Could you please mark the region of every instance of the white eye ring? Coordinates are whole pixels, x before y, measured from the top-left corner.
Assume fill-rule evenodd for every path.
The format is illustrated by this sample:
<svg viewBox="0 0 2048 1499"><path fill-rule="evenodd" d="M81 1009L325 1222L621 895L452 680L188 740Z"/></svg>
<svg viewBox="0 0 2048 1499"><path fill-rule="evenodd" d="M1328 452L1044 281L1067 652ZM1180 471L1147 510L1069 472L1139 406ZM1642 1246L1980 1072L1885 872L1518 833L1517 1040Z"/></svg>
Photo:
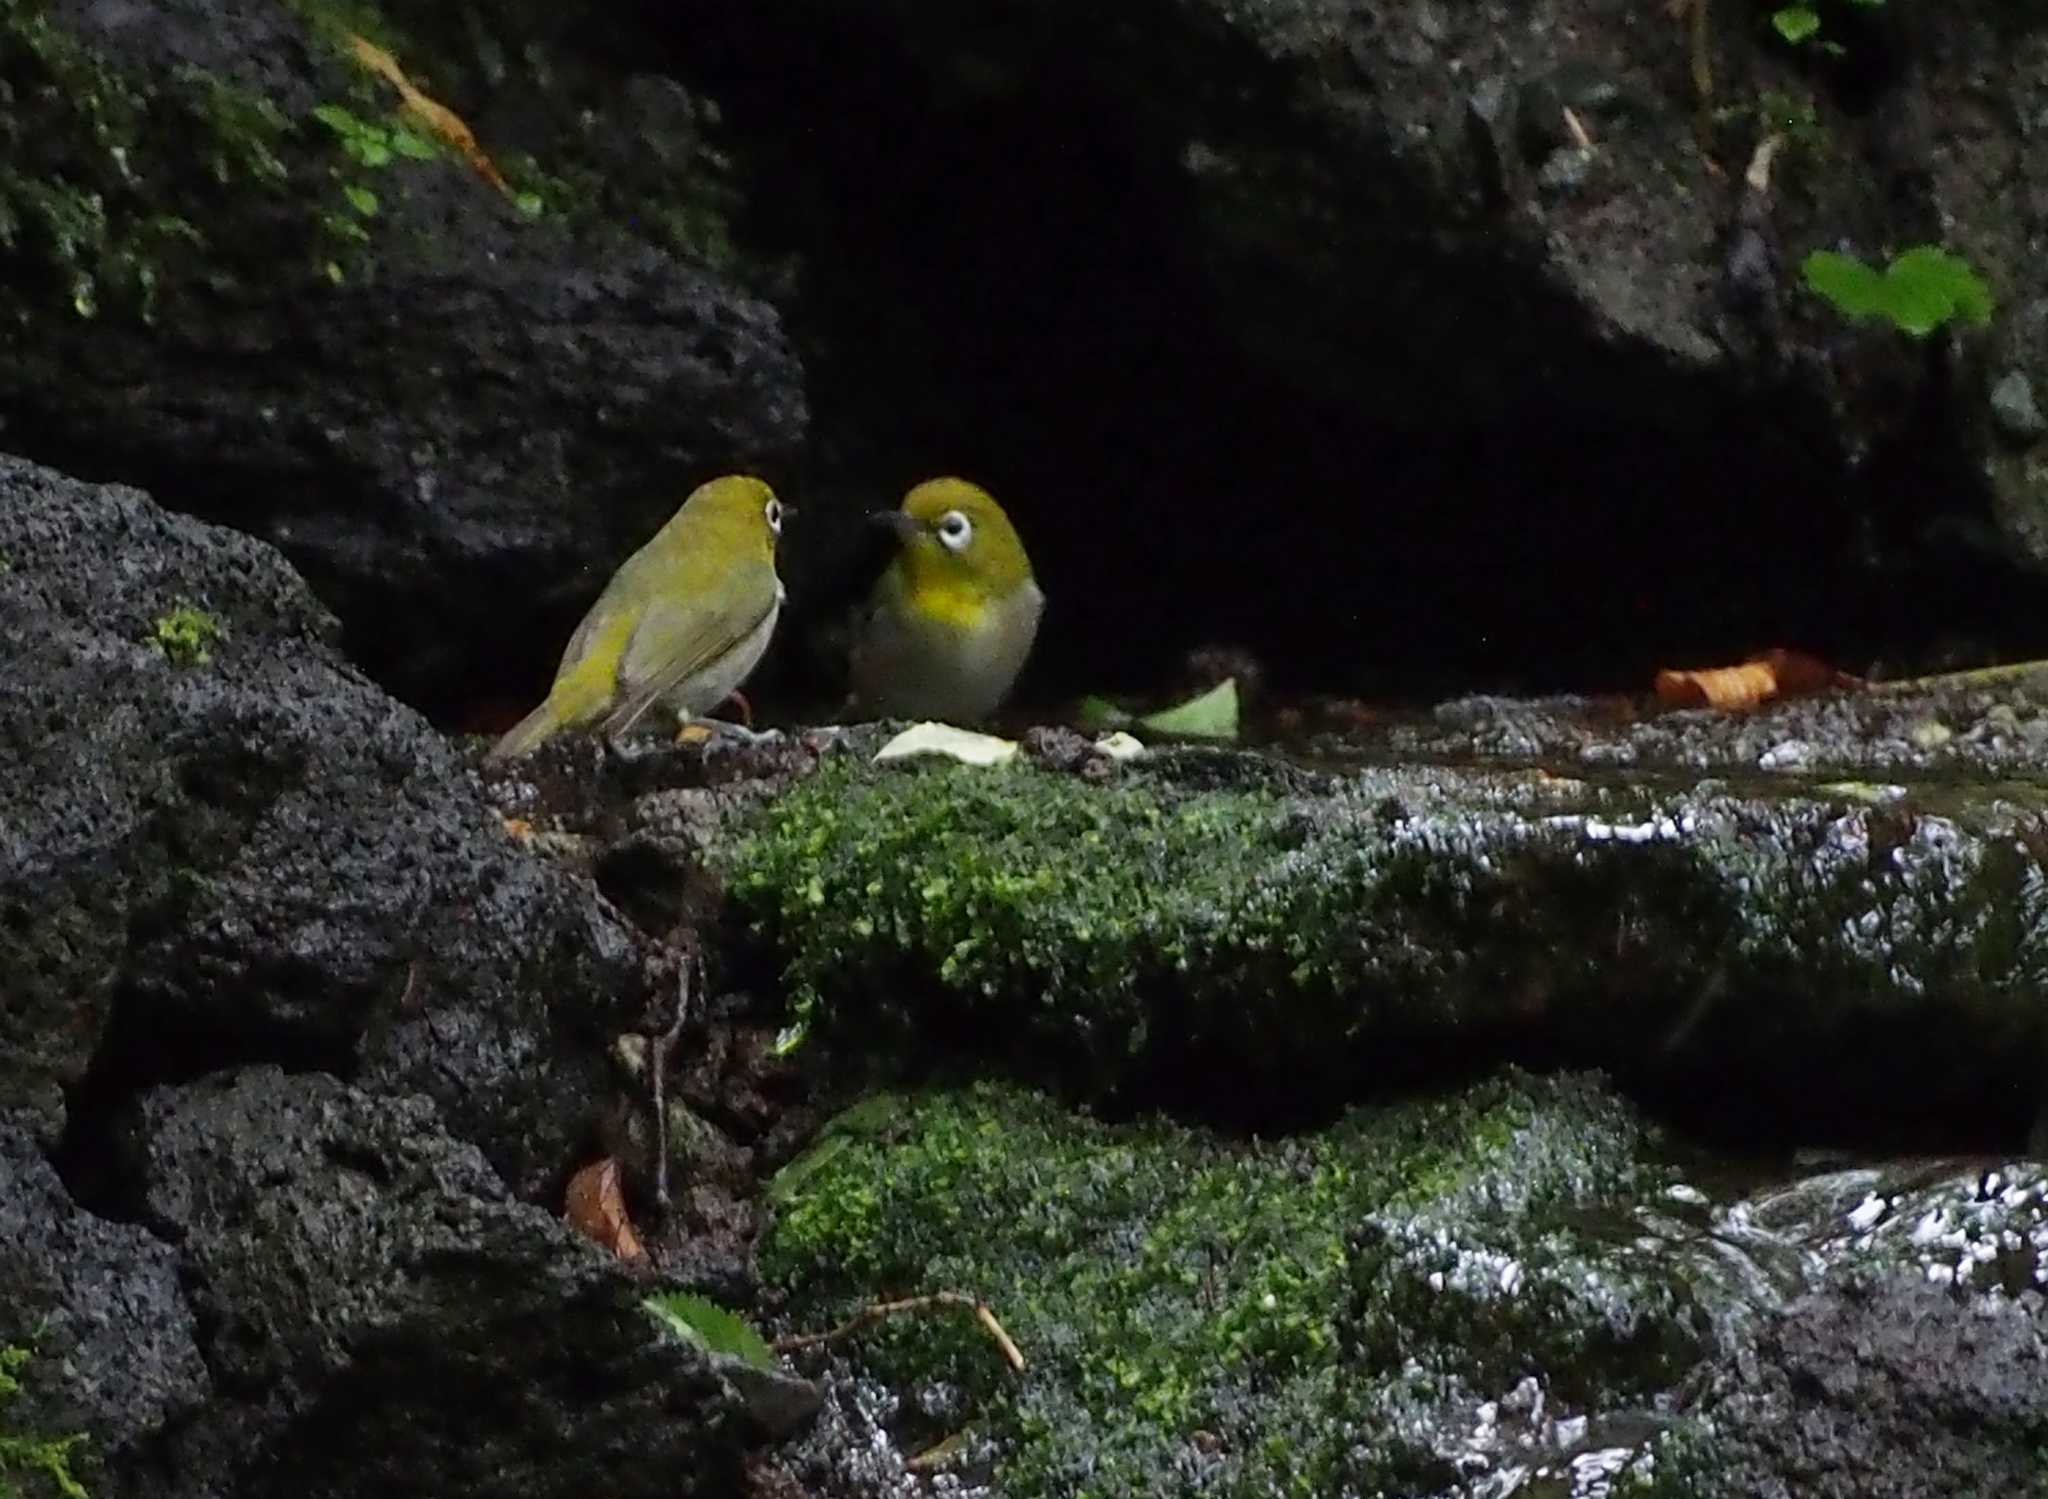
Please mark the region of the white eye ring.
<svg viewBox="0 0 2048 1499"><path fill-rule="evenodd" d="M937 528L937 534L942 544L955 553L962 551L972 540L973 524L965 514L957 510L951 510L943 516Z"/></svg>
<svg viewBox="0 0 2048 1499"><path fill-rule="evenodd" d="M766 523L771 533L779 537L782 528L783 516L783 507L778 498L771 498L765 503L764 512Z"/></svg>

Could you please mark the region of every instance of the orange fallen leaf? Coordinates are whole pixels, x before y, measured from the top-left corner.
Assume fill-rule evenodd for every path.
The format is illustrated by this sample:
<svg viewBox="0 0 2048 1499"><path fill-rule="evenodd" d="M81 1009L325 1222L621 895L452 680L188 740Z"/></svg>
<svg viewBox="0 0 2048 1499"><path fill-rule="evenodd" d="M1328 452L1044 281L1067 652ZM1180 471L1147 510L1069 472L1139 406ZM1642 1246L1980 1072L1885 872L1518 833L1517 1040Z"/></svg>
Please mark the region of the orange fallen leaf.
<svg viewBox="0 0 2048 1499"><path fill-rule="evenodd" d="M509 198L514 196L513 190L481 147L467 124L454 112L425 94L409 79L389 52L353 33L348 39L355 56L366 68L389 81L399 93L404 107L413 114L432 132L462 155L477 173Z"/></svg>
<svg viewBox="0 0 2048 1499"><path fill-rule="evenodd" d="M1806 694L1831 688L1861 686L1860 680L1804 653L1779 648L1735 666L1689 670L1664 669L1657 672L1654 683L1657 698L1669 705L1683 707L1704 706L1726 711L1748 708L1779 697Z"/></svg>
<svg viewBox="0 0 2048 1499"><path fill-rule="evenodd" d="M533 826L528 820L501 815L501 821L506 834L519 842L529 840L533 835Z"/></svg>
<svg viewBox="0 0 2048 1499"><path fill-rule="evenodd" d="M698 722L687 722L679 726L673 742L678 745L698 745L708 742L712 736L712 730Z"/></svg>
<svg viewBox="0 0 2048 1499"><path fill-rule="evenodd" d="M566 1190L565 1217L570 1224L626 1261L641 1259L646 1255L633 1227L623 1197L619 1165L615 1157L607 1156L576 1172Z"/></svg>

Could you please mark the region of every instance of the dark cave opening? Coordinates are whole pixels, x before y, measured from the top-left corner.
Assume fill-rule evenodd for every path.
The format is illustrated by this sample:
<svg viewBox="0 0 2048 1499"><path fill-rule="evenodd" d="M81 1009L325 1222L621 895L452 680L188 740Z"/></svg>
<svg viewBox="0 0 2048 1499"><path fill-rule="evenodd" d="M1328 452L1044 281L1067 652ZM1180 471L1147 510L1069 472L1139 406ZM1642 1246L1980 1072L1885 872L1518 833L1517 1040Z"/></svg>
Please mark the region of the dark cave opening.
<svg viewBox="0 0 2048 1499"><path fill-rule="evenodd" d="M1007 503L1031 547L1050 606L1018 698L1045 707L1090 691L1164 687L1187 650L1216 642L1249 648L1278 687L1420 702L1472 691L1645 691L1657 667L1723 663L1775 645L1810 650L1853 672L1967 662L2048 649L2041 585L1945 520L1981 502L1928 491L1948 437L1935 413L1850 482L1805 415L1760 427L1756 402L1663 383L1627 409L1590 408L1569 372L1535 370L1491 412L1445 404L1421 424L1405 408L1406 356L1437 333L1484 341L1485 331L1432 329L1433 308L1388 308L1385 422L1370 401L1321 399L1270 368L1226 327L1184 243L1192 209L1169 193L1150 141L1071 59L1045 58L1038 76L991 83L895 50L855 18L810 15L804 27L675 33L675 70L729 102L731 130L750 171L751 234L804 258L803 295L788 311L812 382L814 483L826 493L789 558L795 636L849 596L840 557L856 510L890 505L914 481L951 470L980 480ZM761 683L821 695L809 658L785 636ZM1483 291L1456 316L1485 321ZM1460 290L1455 266L1436 290Z"/></svg>

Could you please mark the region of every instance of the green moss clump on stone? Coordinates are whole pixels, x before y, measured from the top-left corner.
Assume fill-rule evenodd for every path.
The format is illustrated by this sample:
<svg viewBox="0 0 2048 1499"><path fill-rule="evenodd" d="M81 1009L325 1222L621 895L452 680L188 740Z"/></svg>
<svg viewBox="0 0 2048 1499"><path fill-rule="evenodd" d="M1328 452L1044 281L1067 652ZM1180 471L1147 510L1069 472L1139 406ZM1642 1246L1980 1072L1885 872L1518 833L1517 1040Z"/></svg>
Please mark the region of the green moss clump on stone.
<svg viewBox="0 0 2048 1499"><path fill-rule="evenodd" d="M84 1433L75 1433L54 1437L13 1431L0 1424L0 1499L26 1499L29 1495L41 1493L59 1494L68 1499L87 1499L87 1491L73 1471L72 1454L87 1440ZM8 1404L21 1392L20 1372L34 1354L31 1348L11 1344L0 1346L0 1408Z"/></svg>
<svg viewBox="0 0 2048 1499"><path fill-rule="evenodd" d="M1027 1371L1015 1377L970 1318L895 1319L862 1336L856 1355L866 1370L900 1387L947 1381L971 1393L977 1426L1004 1449L997 1480L1005 1493L1059 1495L1179 1492L1174 1475L1201 1471L1221 1494L1315 1494L1450 1486L1455 1458L1419 1435L1452 1433L1531 1374L1543 1377L1552 1405L1600 1417L1599 1402L1648 1397L1708 1355L1712 1291L1669 1279L1685 1256L1640 1256L1634 1214L1672 1181L1651 1133L1594 1081L1506 1075L1452 1098L1357 1112L1315 1136L1251 1144L1157 1121L1112 1125L1075 1117L1040 1096L989 1084L912 1101L887 1137L857 1132L799 1182L762 1247L763 1272L789 1295L793 1326L827 1326L870 1298L951 1290L983 1297L1026 1354Z"/></svg>
<svg viewBox="0 0 2048 1499"><path fill-rule="evenodd" d="M1099 785L1022 762L1001 768L867 766L847 755L762 808L723 854L736 910L776 965L800 1016L868 1051L925 1058L949 1048L1084 1095L1167 1086L1293 1102L1302 1117L1382 1089L1430 1045L1463 1057L1530 1046L1600 1066L1736 1066L1797 1109L1819 1109L1827 1087L1847 1089L1836 1116L1876 1099L1895 1118L1900 1088L1946 1109L1940 1087L1993 1093L1984 1058L2015 1058L1996 1084L2029 1090L2044 1031L2038 992L2048 973L2048 829L1996 801L1936 818L1788 787L1746 797L1436 771L1371 771L1306 787L1198 787L1170 764ZM1837 1065L1847 1047L1863 1059L1861 1070Z"/></svg>
<svg viewBox="0 0 2048 1499"><path fill-rule="evenodd" d="M222 637L222 627L214 616L189 604L181 603L155 620L146 642L175 666L204 665L211 660L211 646Z"/></svg>

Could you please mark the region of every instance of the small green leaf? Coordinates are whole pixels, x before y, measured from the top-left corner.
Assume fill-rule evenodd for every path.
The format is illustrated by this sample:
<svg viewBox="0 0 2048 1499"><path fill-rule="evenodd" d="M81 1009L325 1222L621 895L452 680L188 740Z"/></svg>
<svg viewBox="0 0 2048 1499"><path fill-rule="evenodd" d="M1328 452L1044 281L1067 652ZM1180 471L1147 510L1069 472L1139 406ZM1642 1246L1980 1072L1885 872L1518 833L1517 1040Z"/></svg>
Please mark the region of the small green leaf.
<svg viewBox="0 0 2048 1499"><path fill-rule="evenodd" d="M1820 30L1821 22L1818 12L1806 6L1789 6L1776 10L1771 17L1772 26L1787 43L1797 45L1813 37Z"/></svg>
<svg viewBox="0 0 2048 1499"><path fill-rule="evenodd" d="M1192 737L1236 740L1239 730L1239 700L1234 678L1226 678L1223 682L1195 699L1139 719L1141 725L1157 732Z"/></svg>
<svg viewBox="0 0 2048 1499"><path fill-rule="evenodd" d="M375 193L368 188L359 184L350 183L344 185L342 190L345 197L355 211L365 217L375 217L379 209L379 202Z"/></svg>
<svg viewBox="0 0 2048 1499"><path fill-rule="evenodd" d="M345 275L343 269L337 261L328 260L323 267L324 273L329 281L336 286L344 283Z"/></svg>
<svg viewBox="0 0 2048 1499"><path fill-rule="evenodd" d="M366 167L379 168L388 165L393 158L393 153L385 139L367 134L348 140L345 144L347 150Z"/></svg>
<svg viewBox="0 0 2048 1499"><path fill-rule="evenodd" d="M1802 263L1802 274L1806 285L1851 318L1877 315L1882 309L1884 298L1881 276L1877 271L1854 257L1831 251L1814 251Z"/></svg>
<svg viewBox="0 0 2048 1499"><path fill-rule="evenodd" d="M1887 270L1886 278L1932 311L1933 319L1927 326L1929 331L1946 321L1959 320L1982 326L1991 319L1993 302L1988 286L1966 261L1938 246L1921 244L1902 252Z"/></svg>
<svg viewBox="0 0 2048 1499"><path fill-rule="evenodd" d="M517 194L514 200L517 210L523 215L530 218L540 216L544 211L546 205L538 192L527 191Z"/></svg>
<svg viewBox="0 0 2048 1499"><path fill-rule="evenodd" d="M1122 727L1134 721L1131 714L1106 698L1090 694L1077 704L1073 715L1076 726L1089 731L1099 731Z"/></svg>
<svg viewBox="0 0 2048 1499"><path fill-rule="evenodd" d="M351 138L360 134L364 128L363 123L347 109L339 105L325 104L314 107L312 117L325 125L342 138Z"/></svg>
<svg viewBox="0 0 2048 1499"><path fill-rule="evenodd" d="M404 126L393 126L386 137L391 148L395 153L413 160L434 160L440 153L434 141Z"/></svg>
<svg viewBox="0 0 2048 1499"><path fill-rule="evenodd" d="M676 1293L668 1293L645 1298L641 1305L665 1328L685 1342L709 1352L732 1355L757 1368L771 1370L777 1367L773 1351L759 1333L740 1316L703 1298Z"/></svg>

